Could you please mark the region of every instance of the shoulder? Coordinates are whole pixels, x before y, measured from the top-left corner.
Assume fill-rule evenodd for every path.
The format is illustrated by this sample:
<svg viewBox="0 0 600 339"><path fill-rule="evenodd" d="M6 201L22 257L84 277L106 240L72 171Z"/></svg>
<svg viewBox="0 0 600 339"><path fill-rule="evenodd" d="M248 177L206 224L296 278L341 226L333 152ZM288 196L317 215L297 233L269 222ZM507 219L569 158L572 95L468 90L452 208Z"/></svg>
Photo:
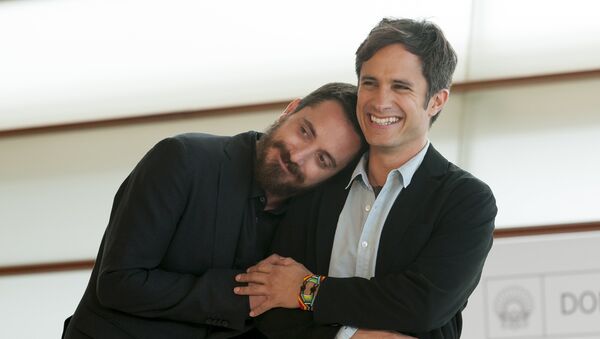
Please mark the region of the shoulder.
<svg viewBox="0 0 600 339"><path fill-rule="evenodd" d="M186 149L195 150L200 150L211 151L217 149L222 149L224 146L231 138L230 136L221 136L209 134L201 133L187 133L183 134L180 134L169 138L163 139L160 143L176 144Z"/></svg>
<svg viewBox="0 0 600 339"><path fill-rule="evenodd" d="M467 171L449 161L442 155L431 145L421 166L417 171L421 179L432 178L439 181L444 191L452 191L457 189L462 190L478 192L486 192L491 195L491 189L486 183Z"/></svg>
<svg viewBox="0 0 600 339"><path fill-rule="evenodd" d="M245 152L250 150L256 142L258 132L250 131L231 136L223 136L201 133L187 133L178 135L167 139L168 140L172 139L183 144L187 148L195 151L214 152L226 151L227 152Z"/></svg>
<svg viewBox="0 0 600 339"><path fill-rule="evenodd" d="M183 157L195 161L216 160L226 155L228 151L233 152L244 149L244 152L249 149L250 144L256 137L256 132L247 132L233 136L222 136L203 133L185 133L166 138L156 144L149 153L160 153L170 158Z"/></svg>
<svg viewBox="0 0 600 339"><path fill-rule="evenodd" d="M450 162L448 164L448 169L445 180L449 189L458 190L465 192L478 193L493 196L492 190L486 183L469 172Z"/></svg>
<svg viewBox="0 0 600 339"><path fill-rule="evenodd" d="M172 175L179 173L182 175L189 176L194 174L201 169L216 167L222 157L224 145L232 137L227 137L198 133L187 133L166 138L161 140L152 147L144 156L136 167L137 172L142 170L146 171L150 170Z"/></svg>

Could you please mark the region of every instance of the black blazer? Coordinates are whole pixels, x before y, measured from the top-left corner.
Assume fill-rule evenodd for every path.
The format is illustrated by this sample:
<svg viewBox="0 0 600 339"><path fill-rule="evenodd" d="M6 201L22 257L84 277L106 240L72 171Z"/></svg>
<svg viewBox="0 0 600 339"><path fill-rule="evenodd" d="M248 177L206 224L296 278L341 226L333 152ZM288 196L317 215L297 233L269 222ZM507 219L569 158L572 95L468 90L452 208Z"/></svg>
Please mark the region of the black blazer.
<svg viewBox="0 0 600 339"><path fill-rule="evenodd" d="M312 312L279 309L268 312L260 319L260 329L272 337L290 338L297 337L333 337L341 324L355 327L397 331L422 338L459 338L462 324L460 313L479 281L484 262L492 244L495 217L497 210L493 194L487 185L451 163L430 146L422 163L416 172L409 186L400 192L386 220L380 239L375 275L372 279L354 278L327 278L321 286ZM349 190L345 190L354 168L350 167L316 190L293 201L277 232L272 248L273 252L292 257L316 274L327 275L338 217L343 207Z"/></svg>
<svg viewBox="0 0 600 339"><path fill-rule="evenodd" d="M220 137L203 134L187 134L163 140L147 153L120 187L115 197L109 223L104 235L88 287L66 331L66 338L77 338L82 333L95 338L198 338L228 336L245 328L249 310L248 298L234 295L234 276L242 271L233 268L238 239L252 182L252 172L247 171L254 163L253 145L256 141L256 132L249 132L232 137Z"/></svg>

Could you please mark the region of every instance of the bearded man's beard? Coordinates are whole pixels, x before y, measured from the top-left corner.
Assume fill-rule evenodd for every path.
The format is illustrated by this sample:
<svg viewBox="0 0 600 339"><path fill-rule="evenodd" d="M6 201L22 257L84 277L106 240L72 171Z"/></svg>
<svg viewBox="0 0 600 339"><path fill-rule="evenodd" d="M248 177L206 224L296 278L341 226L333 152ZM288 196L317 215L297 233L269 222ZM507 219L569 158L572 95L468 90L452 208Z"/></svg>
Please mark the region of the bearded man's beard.
<svg viewBox="0 0 600 339"><path fill-rule="evenodd" d="M298 165L291 161L290 153L285 144L278 140L273 140L273 135L279 126L281 122L278 121L272 125L258 141L256 150L257 154L257 160L255 164L255 177L260 187L271 194L280 197L289 197L297 194L307 189L301 185L306 180ZM282 161L292 175L292 179L281 167L279 162L276 158L271 160L267 159L268 151L273 148L280 154Z"/></svg>

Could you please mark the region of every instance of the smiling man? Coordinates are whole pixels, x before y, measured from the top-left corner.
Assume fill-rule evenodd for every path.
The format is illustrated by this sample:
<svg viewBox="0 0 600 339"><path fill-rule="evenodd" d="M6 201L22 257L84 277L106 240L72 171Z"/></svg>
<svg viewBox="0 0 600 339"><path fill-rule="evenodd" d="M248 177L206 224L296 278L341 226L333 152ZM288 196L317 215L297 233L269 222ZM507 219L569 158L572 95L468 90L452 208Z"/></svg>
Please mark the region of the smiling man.
<svg viewBox="0 0 600 339"><path fill-rule="evenodd" d="M249 298L234 295L234 276L266 256L275 228L284 210L284 203L288 198L313 187L341 170L358 154L363 142L355 114L356 86L331 82L303 98L292 101L277 122L264 134L249 132L230 137L215 136L204 134L186 134L163 140L148 152L123 183L116 194L110 218L87 289L73 317L65 322L64 338L220 338L241 335L252 339Z"/></svg>
<svg viewBox="0 0 600 339"><path fill-rule="evenodd" d="M234 288L237 294L255 296L251 316L257 316L274 307L296 308L301 310L276 309L265 314L259 327L271 337L288 338L438 338L459 338L462 326L461 312L480 278L484 262L492 244L496 204L490 188L472 175L446 160L428 140L429 129L448 100L452 77L457 61L454 51L438 26L426 21L383 19L370 33L356 52L356 71L359 83L357 117L370 148L355 165L312 192L298 199L291 205L277 232L272 249L275 254L235 278L241 282L250 282L248 286Z"/></svg>

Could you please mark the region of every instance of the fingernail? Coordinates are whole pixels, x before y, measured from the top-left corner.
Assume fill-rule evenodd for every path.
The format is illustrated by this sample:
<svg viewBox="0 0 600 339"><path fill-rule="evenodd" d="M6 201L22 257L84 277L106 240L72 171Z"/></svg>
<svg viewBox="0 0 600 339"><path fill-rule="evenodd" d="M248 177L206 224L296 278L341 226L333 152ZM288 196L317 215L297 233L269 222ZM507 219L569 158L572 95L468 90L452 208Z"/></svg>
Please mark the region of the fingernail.
<svg viewBox="0 0 600 339"><path fill-rule="evenodd" d="M235 287L234 290L235 293L238 293L240 289L239 287Z"/></svg>

